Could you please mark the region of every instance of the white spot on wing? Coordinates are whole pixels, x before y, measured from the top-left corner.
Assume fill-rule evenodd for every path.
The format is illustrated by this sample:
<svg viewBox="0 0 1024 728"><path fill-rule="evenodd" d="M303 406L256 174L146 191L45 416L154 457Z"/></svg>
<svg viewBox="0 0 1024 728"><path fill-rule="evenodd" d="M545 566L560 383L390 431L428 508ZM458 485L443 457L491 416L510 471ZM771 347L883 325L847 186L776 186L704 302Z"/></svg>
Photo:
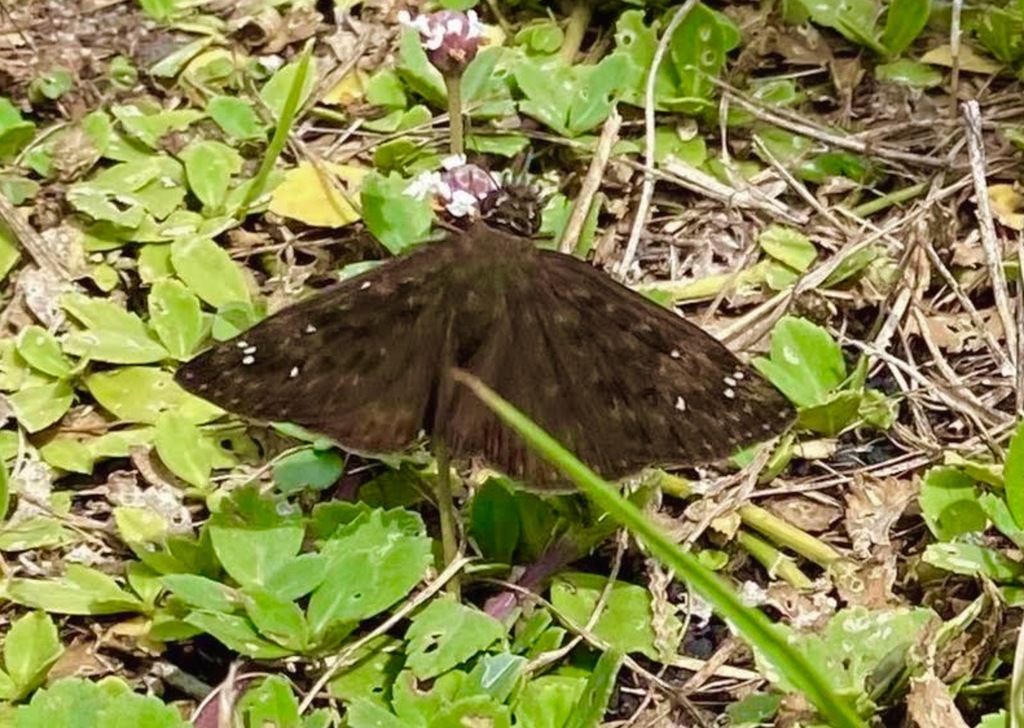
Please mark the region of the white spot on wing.
<svg viewBox="0 0 1024 728"><path fill-rule="evenodd" d="M685 400L682 396L677 396L675 403L675 409L681 412L686 411L687 406Z"/></svg>
<svg viewBox="0 0 1024 728"><path fill-rule="evenodd" d="M733 387L737 385L737 380L732 377L725 377L723 382L730 387Z"/></svg>
<svg viewBox="0 0 1024 728"><path fill-rule="evenodd" d="M734 390L730 388L726 388L723 392L723 394L726 398L731 400L735 398L735 394Z"/></svg>
<svg viewBox="0 0 1024 728"><path fill-rule="evenodd" d="M257 346L249 346L243 350L243 353L247 355L251 355L255 354L257 350Z"/></svg>
<svg viewBox="0 0 1024 728"><path fill-rule="evenodd" d="M307 334L312 334L316 332L317 328L312 324L308 324L303 331Z"/></svg>
<svg viewBox="0 0 1024 728"><path fill-rule="evenodd" d="M242 362L243 365L250 365L254 363L255 362L255 358L250 355L246 355L248 356L243 357Z"/></svg>
<svg viewBox="0 0 1024 728"><path fill-rule="evenodd" d="M300 371L298 366L294 366L290 371L289 374L289 378L294 378L298 376Z"/></svg>
<svg viewBox="0 0 1024 728"><path fill-rule="evenodd" d="M236 344L237 347L241 349L245 349L249 346L247 342L243 340L239 340Z"/></svg>
<svg viewBox="0 0 1024 728"><path fill-rule="evenodd" d="M366 281L361 284L360 289L361 290L366 290L370 288L371 287L371 283L370 281Z"/></svg>
<svg viewBox="0 0 1024 728"><path fill-rule="evenodd" d="M681 352L677 349L672 349L670 353L671 358L676 359L680 359L681 357Z"/></svg>

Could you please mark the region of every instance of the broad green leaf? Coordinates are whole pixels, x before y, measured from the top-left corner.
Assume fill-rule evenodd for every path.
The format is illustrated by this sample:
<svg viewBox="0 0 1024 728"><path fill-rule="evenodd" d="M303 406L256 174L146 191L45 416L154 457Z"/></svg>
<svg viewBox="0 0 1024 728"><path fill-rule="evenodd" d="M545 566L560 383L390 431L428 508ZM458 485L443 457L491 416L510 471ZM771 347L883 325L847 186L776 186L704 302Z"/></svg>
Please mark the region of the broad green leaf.
<svg viewBox="0 0 1024 728"><path fill-rule="evenodd" d="M127 133L150 148L157 149L162 138L171 133L183 131L205 115L201 111L186 108L154 111L145 109L137 105L112 106L110 111Z"/></svg>
<svg viewBox="0 0 1024 728"><path fill-rule="evenodd" d="M329 691L331 696L350 703L357 698L375 698L383 705L385 695L400 667L403 659L401 648L404 644L401 640L386 634L374 637L351 656L352 664L329 683Z"/></svg>
<svg viewBox="0 0 1024 728"><path fill-rule="evenodd" d="M154 443L160 459L173 474L190 484L200 488L210 487L210 475L212 468L211 452L207 442L197 426L187 418L174 411L165 411L157 419Z"/></svg>
<svg viewBox="0 0 1024 728"><path fill-rule="evenodd" d="M305 650L309 635L309 629L302 610L295 602L281 598L261 590L247 590L243 598L246 613L261 635L291 650L301 652Z"/></svg>
<svg viewBox="0 0 1024 728"><path fill-rule="evenodd" d="M164 575L161 579L164 586L190 606L204 611L232 613L239 605L240 601L236 591L218 581L194 574L181 573Z"/></svg>
<svg viewBox="0 0 1024 728"><path fill-rule="evenodd" d="M797 633L788 626L780 624L777 628L788 636L788 641L816 667L818 674L826 678L837 694L867 699L866 691L872 678L884 660L904 653L914 645L917 637L928 625L939 621L937 615L929 608L897 608L873 610L858 606L844 609L832 616L825 627L814 632ZM771 675L777 674L765 665L761 655L755 651L758 662ZM792 689L788 682L774 678L786 690Z"/></svg>
<svg viewBox="0 0 1024 728"><path fill-rule="evenodd" d="M65 471L86 474L91 474L95 463L95 457L86 445L82 441L69 437L59 437L50 441L40 449L40 454L45 462L54 467Z"/></svg>
<svg viewBox="0 0 1024 728"><path fill-rule="evenodd" d="M412 199L406 192L410 182L394 174L386 178L372 172L365 177L361 191L361 202L364 221L370 231L391 253L396 255L425 240L430 230L434 217L429 201Z"/></svg>
<svg viewBox="0 0 1024 728"><path fill-rule="evenodd" d="M9 627L3 647L4 665L7 674L11 680L19 689L20 697L26 696L43 682L47 672L63 651L56 627L49 615L44 612L34 611L17 618Z"/></svg>
<svg viewBox="0 0 1024 728"><path fill-rule="evenodd" d="M1000 584L1019 585L1024 576L1024 565L1001 552L986 546L961 542L929 543L922 558L926 563L953 573L975 578L983 577Z"/></svg>
<svg viewBox="0 0 1024 728"><path fill-rule="evenodd" d="M96 459L127 457L131 454L131 448L138 446L149 446L153 441L154 428L143 426L110 431L98 437L88 440L85 444L91 455Z"/></svg>
<svg viewBox="0 0 1024 728"><path fill-rule="evenodd" d="M49 548L72 542L76 539L72 533L62 525L58 519L50 516L38 516L12 523L8 523L0 529L0 551L7 552L16 552Z"/></svg>
<svg viewBox="0 0 1024 728"><path fill-rule="evenodd" d="M266 104L275 118L280 117L299 68L300 64L297 60L285 66L276 72L260 91L259 95L261 100ZM299 107L303 105L313 90L317 78L315 58L310 58L310 65L300 92Z"/></svg>
<svg viewBox="0 0 1024 728"><path fill-rule="evenodd" d="M93 728L100 725L106 728L188 728L189 724L173 706L165 705L155 697L138 694L118 678L107 678L96 682L75 678L61 679L49 687L37 691L29 704L18 709L13 728Z"/></svg>
<svg viewBox="0 0 1024 728"><path fill-rule="evenodd" d="M237 704L236 712L243 720L246 726L259 726L289 728L313 728L306 723L300 723L299 705L290 682L282 675L270 675L254 686L247 689Z"/></svg>
<svg viewBox="0 0 1024 728"><path fill-rule="evenodd" d="M1006 501L1010 512L1019 527L1024 528L1024 421L1022 421L1011 439L1007 452L1004 470L1004 477Z"/></svg>
<svg viewBox="0 0 1024 728"><path fill-rule="evenodd" d="M268 590L272 589L275 575L291 566L303 542L304 530L301 525L282 525L274 527L258 527L254 525L229 526L211 523L208 529L217 558L231 577L244 587Z"/></svg>
<svg viewBox="0 0 1024 728"><path fill-rule="evenodd" d="M3 596L17 603L55 613L85 615L104 615L140 611L143 605L135 596L121 589L114 579L92 568L76 564L67 564L65 577L54 579L37 579L17 578L9 580L3 590Z"/></svg>
<svg viewBox="0 0 1024 728"><path fill-rule="evenodd" d="M93 373L84 378L85 386L100 405L123 421L155 424L163 412L173 411L185 420L194 424L202 424L223 415L223 411L201 399L190 394L175 383L171 374L153 367L124 367L113 370Z"/></svg>
<svg viewBox="0 0 1024 728"><path fill-rule="evenodd" d="M239 140L252 140L264 138L266 134L266 127L254 111L251 103L247 100L233 96L216 96L208 101L206 108L207 113L227 135Z"/></svg>
<svg viewBox="0 0 1024 728"><path fill-rule="evenodd" d="M927 23L931 8L931 0L891 0L888 5L885 25L880 38L881 43L892 57L898 55L908 48L921 32Z"/></svg>
<svg viewBox="0 0 1024 728"><path fill-rule="evenodd" d="M431 543L418 516L409 512L374 510L368 517L360 519L343 528L323 546L322 553L329 561L329 571L325 580L312 594L307 612L313 634L323 636L332 625L359 621L375 615L388 608L407 595L423 577L432 560Z"/></svg>
<svg viewBox="0 0 1024 728"><path fill-rule="evenodd" d="M878 81L897 84L914 88L923 89L932 88L942 85L944 78L943 73L926 64L909 59L899 59L886 64L880 64L875 67L875 76Z"/></svg>
<svg viewBox="0 0 1024 728"><path fill-rule="evenodd" d="M197 611L191 613L184 621L201 629L211 635L229 648L241 654L257 659L269 660L281 658L292 654L291 650L279 646L260 637L248 620L244 617L217 612Z"/></svg>
<svg viewBox="0 0 1024 728"><path fill-rule="evenodd" d="M35 124L23 118L19 109L6 97L0 95L0 162L4 162L12 158L31 142L35 134Z"/></svg>
<svg viewBox="0 0 1024 728"><path fill-rule="evenodd" d="M840 347L824 329L806 320L787 316L781 319L773 330L769 358L760 357L754 360L753 365L798 406L804 407L822 403L832 391L846 379L846 367Z"/></svg>
<svg viewBox="0 0 1024 728"><path fill-rule="evenodd" d="M478 653L482 652L504 636L505 630L501 622L480 611L448 599L440 598L434 600L414 617L405 636L408 643L406 665L419 680L428 679L444 673Z"/></svg>
<svg viewBox="0 0 1024 728"><path fill-rule="evenodd" d="M601 654L587 682L586 687L576 706L569 721L565 724L565 728L586 728L600 724L608 708L608 704L615 686L616 679L623 660L623 652L611 648Z"/></svg>
<svg viewBox="0 0 1024 728"><path fill-rule="evenodd" d="M45 384L28 386L8 396L7 400L19 424L31 433L37 432L57 422L69 410L74 398L74 393L70 384L63 380Z"/></svg>
<svg viewBox="0 0 1024 728"><path fill-rule="evenodd" d="M180 152L180 157L185 166L185 171L189 187L204 206L214 211L221 210L224 205L233 176L242 171L243 159L232 147L220 142L209 140L201 140L192 143Z"/></svg>
<svg viewBox="0 0 1024 728"><path fill-rule="evenodd" d="M44 373L59 379L69 377L72 371L72 363L63 355L59 342L48 330L36 325L28 325L18 334L17 345L18 353L34 368Z"/></svg>
<svg viewBox="0 0 1024 728"><path fill-rule="evenodd" d="M322 450L311 447L301 449L274 462L273 467L273 477L275 483L282 493L289 495L303 489L324 490L338 481L344 471L344 457L335 449Z"/></svg>
<svg viewBox="0 0 1024 728"><path fill-rule="evenodd" d="M763 250L771 257L785 264L796 271L803 272L807 270L814 261L817 256L816 248L807 236L795 229L779 225L772 225L762 231L758 241Z"/></svg>
<svg viewBox="0 0 1024 728"><path fill-rule="evenodd" d="M167 358L168 353L138 316L108 301L74 293L63 296L61 303L67 312L84 326L85 330L72 332L65 338L64 349L73 355L116 364L139 364L156 362Z"/></svg>
<svg viewBox="0 0 1024 728"><path fill-rule="evenodd" d="M817 432L830 437L834 437L856 421L861 407L862 396L859 392L847 391L841 391L828 396L823 402L805 407L799 411L798 422L800 428Z"/></svg>
<svg viewBox="0 0 1024 728"><path fill-rule="evenodd" d="M187 360L194 354L205 337L207 328L199 300L184 284L174 279L166 278L154 282L148 298L148 307L151 326L171 356L181 361Z"/></svg>
<svg viewBox="0 0 1024 728"><path fill-rule="evenodd" d="M564 728L571 717L587 686L587 678L565 675L542 675L531 680L526 684L520 697L515 706L515 713L517 724L531 728Z"/></svg>
<svg viewBox="0 0 1024 728"><path fill-rule="evenodd" d="M922 480L921 491L918 498L924 520L935 537L941 541L949 541L966 534L979 533L985 530L987 523L986 516L978 501L978 492L974 480L958 469L949 467L936 467L928 470Z"/></svg>
<svg viewBox="0 0 1024 728"><path fill-rule="evenodd" d="M612 585L602 612L591 632L614 648L626 652L639 652L653 659L661 659L661 655L656 645L650 592L639 586L618 581ZM551 602L559 613L564 615L578 628L588 624L608 581L605 577L595 574L569 572L558 576L551 584ZM666 620L665 631L675 634L680 628L678 620L670 616Z"/></svg>
<svg viewBox="0 0 1024 728"><path fill-rule="evenodd" d="M498 479L491 478L476 493L472 502L471 520L469 531L485 558L502 563L512 563L512 557L520 538L520 520L518 516L518 508L515 495L502 485Z"/></svg>
<svg viewBox="0 0 1024 728"><path fill-rule="evenodd" d="M233 262L227 253L210 238L202 237L196 237L172 242L171 247L171 261L178 276L199 298L215 308L233 302L251 302L251 296L246 278L239 266Z"/></svg>
<svg viewBox="0 0 1024 728"><path fill-rule="evenodd" d="M725 66L728 53L737 47L742 39L739 29L724 15L698 2L688 13L673 35L669 45L669 56L676 79L676 87L671 98L661 98L660 102L685 113L697 113L709 108L715 93L714 81L721 73Z"/></svg>

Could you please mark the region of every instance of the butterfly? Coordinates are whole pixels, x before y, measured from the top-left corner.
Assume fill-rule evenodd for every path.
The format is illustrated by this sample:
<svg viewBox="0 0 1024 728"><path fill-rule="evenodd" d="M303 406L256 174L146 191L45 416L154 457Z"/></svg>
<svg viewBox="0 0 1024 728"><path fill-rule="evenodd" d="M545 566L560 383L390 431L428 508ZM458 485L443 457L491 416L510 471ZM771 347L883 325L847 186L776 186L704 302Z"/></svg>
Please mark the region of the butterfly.
<svg viewBox="0 0 1024 728"><path fill-rule="evenodd" d="M236 338L216 345L179 368L175 378L185 389L229 411L255 419L293 422L332 438L345 449L366 455L400 452L424 435L441 440L454 459L476 458L535 488L560 488L560 478L464 386L451 378L455 368L472 374L503 396L607 479L616 479L653 465L684 466L712 462L781 431L795 419L792 405L763 377L699 327L616 282L581 259L536 247L531 240L476 222L468 229L403 255L274 314Z"/></svg>

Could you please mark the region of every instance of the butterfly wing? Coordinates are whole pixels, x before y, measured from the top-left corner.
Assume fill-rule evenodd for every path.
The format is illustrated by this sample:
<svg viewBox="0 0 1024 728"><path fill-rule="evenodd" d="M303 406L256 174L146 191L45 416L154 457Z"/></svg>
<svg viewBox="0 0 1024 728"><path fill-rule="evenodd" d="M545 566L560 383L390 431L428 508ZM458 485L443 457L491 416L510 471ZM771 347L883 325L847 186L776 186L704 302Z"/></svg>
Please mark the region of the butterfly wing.
<svg viewBox="0 0 1024 728"><path fill-rule="evenodd" d="M494 334L464 367L513 403L600 473L614 479L654 464L686 465L717 460L744 446L769 437L793 420L792 406L770 383L703 330L619 284L580 260L549 251L538 252L539 265L532 266L530 286L506 289L504 320L495 323ZM464 387L453 391L450 420L458 426L446 434L454 453L481 454L496 467L540 486L551 485L556 476L522 442L486 411Z"/></svg>
<svg viewBox="0 0 1024 728"><path fill-rule="evenodd" d="M368 453L395 452L415 441L426 419L439 375L447 323L442 276L438 274L458 258L457 248L449 241L426 246L338 284L306 300L274 314L235 339L212 347L180 368L175 378L184 388L232 412L256 419L290 421L326 435L353 451Z"/></svg>

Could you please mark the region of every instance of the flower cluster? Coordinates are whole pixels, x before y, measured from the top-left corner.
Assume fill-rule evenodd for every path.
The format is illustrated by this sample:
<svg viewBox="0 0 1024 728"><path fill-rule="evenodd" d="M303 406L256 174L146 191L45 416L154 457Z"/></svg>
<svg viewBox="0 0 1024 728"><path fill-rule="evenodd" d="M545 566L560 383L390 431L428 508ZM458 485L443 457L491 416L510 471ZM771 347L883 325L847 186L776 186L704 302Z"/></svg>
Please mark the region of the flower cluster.
<svg viewBox="0 0 1024 728"><path fill-rule="evenodd" d="M429 59L445 75L460 73L475 56L482 42L484 27L473 10L466 13L448 10L413 17L405 10L399 12L399 21L404 25L418 31Z"/></svg>
<svg viewBox="0 0 1024 728"><path fill-rule="evenodd" d="M417 176L405 190L405 194L416 199L424 199L433 195L449 214L457 218L474 217L479 215L481 202L487 198L500 188L500 183L491 173L476 165L467 163L464 156L454 155L442 161L443 172L424 172Z"/></svg>

